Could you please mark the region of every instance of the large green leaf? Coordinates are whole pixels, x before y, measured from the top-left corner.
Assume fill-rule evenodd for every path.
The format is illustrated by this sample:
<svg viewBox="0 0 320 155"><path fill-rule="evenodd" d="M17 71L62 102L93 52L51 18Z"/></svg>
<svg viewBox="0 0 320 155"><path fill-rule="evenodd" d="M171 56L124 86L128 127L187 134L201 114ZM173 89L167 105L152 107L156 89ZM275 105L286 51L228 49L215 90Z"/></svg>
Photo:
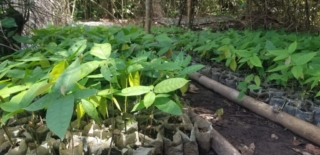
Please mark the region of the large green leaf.
<svg viewBox="0 0 320 155"><path fill-rule="evenodd" d="M52 103L58 99L61 95L60 95L57 93L50 93L48 94L47 94L29 105L28 107L24 108L24 110L31 111L37 111L43 109L47 107Z"/></svg>
<svg viewBox="0 0 320 155"><path fill-rule="evenodd" d="M198 64L196 65L189 66L183 69L180 74L184 75L188 74L193 73L203 68L204 66L205 65Z"/></svg>
<svg viewBox="0 0 320 155"><path fill-rule="evenodd" d="M156 93L166 93L171 92L178 89L182 87L187 83L188 83L188 80L187 80L183 78L172 78L164 80L155 86L154 91Z"/></svg>
<svg viewBox="0 0 320 155"><path fill-rule="evenodd" d="M98 93L98 90L94 89L82 89L78 90L74 92L73 93L75 99L84 99L92 96Z"/></svg>
<svg viewBox="0 0 320 155"><path fill-rule="evenodd" d="M151 92L147 93L144 97L143 102L145 107L148 108L149 107L154 103L156 96L154 93L155 92Z"/></svg>
<svg viewBox="0 0 320 155"><path fill-rule="evenodd" d="M9 112L13 112L21 109L19 104L23 97L26 93L26 91L23 91L16 95L11 98L10 102L6 102L2 104L0 104L0 108L4 111Z"/></svg>
<svg viewBox="0 0 320 155"><path fill-rule="evenodd" d="M48 84L46 81L44 81L42 82L36 83L31 86L26 92L26 93L23 97L20 103L19 103L21 108L24 108L28 106L34 99L38 94L39 96L38 91Z"/></svg>
<svg viewBox="0 0 320 155"><path fill-rule="evenodd" d="M5 87L0 90L0 96L2 96L4 98L8 97L12 94L25 90L28 88L29 88L29 86L19 85L15 85L17 86L9 87Z"/></svg>
<svg viewBox="0 0 320 155"><path fill-rule="evenodd" d="M260 58L257 56L255 55L251 57L250 58L249 60L251 64L257 67L262 67L262 64Z"/></svg>
<svg viewBox="0 0 320 155"><path fill-rule="evenodd" d="M317 54L317 52L312 52L310 53L301 53L292 55L292 56L291 60L297 65L302 65L306 64L314 58Z"/></svg>
<svg viewBox="0 0 320 155"><path fill-rule="evenodd" d="M92 72L96 70L99 66L101 62L99 61L91 61L81 64L81 76L79 77L83 78L90 74Z"/></svg>
<svg viewBox="0 0 320 155"><path fill-rule="evenodd" d="M108 59L111 53L111 45L109 43L105 43L103 44L93 44L95 45L91 48L90 53L95 56L101 59Z"/></svg>
<svg viewBox="0 0 320 155"><path fill-rule="evenodd" d="M76 59L71 65L67 67L64 71L58 78L56 81L56 83L54 86L54 90L57 92L61 92L63 95L72 90L75 84L79 79L80 81L81 75L81 69L79 61L79 59Z"/></svg>
<svg viewBox="0 0 320 155"><path fill-rule="evenodd" d="M289 66L287 65L278 65L278 66L274 68L267 71L268 72L273 72L283 70L289 68Z"/></svg>
<svg viewBox="0 0 320 155"><path fill-rule="evenodd" d="M68 54L73 56L77 56L81 54L85 50L87 46L86 47L87 40L80 40L78 41L71 46L68 51Z"/></svg>
<svg viewBox="0 0 320 155"><path fill-rule="evenodd" d="M10 28L17 27L17 25L14 18L7 17L1 20L1 26L5 28Z"/></svg>
<svg viewBox="0 0 320 155"><path fill-rule="evenodd" d="M160 110L167 113L174 115L181 115L182 113L182 111L178 104L176 103L172 100L168 98L163 97L159 97L155 99L154 105Z"/></svg>
<svg viewBox="0 0 320 155"><path fill-rule="evenodd" d="M293 66L291 70L291 72L296 79L299 79L303 72L303 67L301 66Z"/></svg>
<svg viewBox="0 0 320 155"><path fill-rule="evenodd" d="M289 47L288 48L288 53L290 53L290 54L294 52L297 48L297 41L296 41L292 43L291 43Z"/></svg>
<svg viewBox="0 0 320 155"><path fill-rule="evenodd" d="M136 96L144 94L150 92L153 88L153 86L132 86L134 87L130 87L122 89L121 92L116 94L116 95L127 96Z"/></svg>
<svg viewBox="0 0 320 155"><path fill-rule="evenodd" d="M144 108L145 108L145 106L143 100L139 101L141 102L136 103L131 111L132 112L140 110Z"/></svg>
<svg viewBox="0 0 320 155"><path fill-rule="evenodd" d="M56 100L48 107L46 115L46 123L49 129L61 139L64 139L67 129L70 123L71 119L74 109L74 98L72 94L65 96Z"/></svg>
<svg viewBox="0 0 320 155"><path fill-rule="evenodd" d="M98 123L100 124L101 123L98 112L96 108L93 103L90 102L84 99L81 99L81 103L85 112Z"/></svg>

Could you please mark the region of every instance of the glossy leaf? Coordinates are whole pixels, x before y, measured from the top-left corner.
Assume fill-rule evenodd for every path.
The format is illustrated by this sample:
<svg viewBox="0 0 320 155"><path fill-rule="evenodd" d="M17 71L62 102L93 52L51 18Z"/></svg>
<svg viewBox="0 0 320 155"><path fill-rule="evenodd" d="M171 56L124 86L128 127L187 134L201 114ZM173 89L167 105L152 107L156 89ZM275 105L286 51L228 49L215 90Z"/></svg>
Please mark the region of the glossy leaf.
<svg viewBox="0 0 320 155"><path fill-rule="evenodd" d="M188 83L188 80L187 80L183 78L172 78L164 80L155 86L154 91L156 93L166 93L171 92L178 89L182 87L187 83Z"/></svg>
<svg viewBox="0 0 320 155"><path fill-rule="evenodd" d="M153 89L153 86L135 86L131 87L125 88L120 91L122 92L115 95L128 96L136 96L145 94L149 92Z"/></svg>

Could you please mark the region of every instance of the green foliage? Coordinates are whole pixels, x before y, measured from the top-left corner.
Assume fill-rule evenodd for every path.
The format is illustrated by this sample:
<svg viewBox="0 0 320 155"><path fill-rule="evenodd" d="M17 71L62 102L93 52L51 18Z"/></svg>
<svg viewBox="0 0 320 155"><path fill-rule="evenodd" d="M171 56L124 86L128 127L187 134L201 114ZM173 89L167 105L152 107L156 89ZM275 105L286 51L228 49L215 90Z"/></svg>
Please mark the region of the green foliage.
<svg viewBox="0 0 320 155"><path fill-rule="evenodd" d="M200 70L204 65L189 66L192 57L175 50L177 45L170 37L164 34L156 35L145 34L142 29L132 26L122 27L96 27L78 26L56 27L50 26L44 29L34 30L33 36L27 39L32 40L31 48L20 50L18 54L12 54L7 57L11 59L0 58L0 93L1 101L0 108L4 111L1 122L2 126L11 116L24 111L33 111L46 110L46 122L50 130L63 139L70 123L72 114L76 113L79 121L85 114L101 124L101 118L109 117L109 109L115 106L120 113L127 113L130 108L132 112L142 110L155 112L155 110L175 115L182 114L181 106L175 94L181 87L185 86L188 81L184 79L188 74Z"/></svg>

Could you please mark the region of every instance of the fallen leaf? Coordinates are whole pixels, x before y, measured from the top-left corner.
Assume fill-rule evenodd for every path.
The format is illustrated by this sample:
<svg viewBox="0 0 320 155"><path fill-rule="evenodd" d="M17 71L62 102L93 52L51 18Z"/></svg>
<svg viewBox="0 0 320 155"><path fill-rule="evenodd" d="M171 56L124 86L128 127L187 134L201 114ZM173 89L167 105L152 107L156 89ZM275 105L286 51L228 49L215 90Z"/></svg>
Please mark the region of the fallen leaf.
<svg viewBox="0 0 320 155"><path fill-rule="evenodd" d="M320 148L315 146L311 144L306 144L306 150L313 153L315 155L320 155Z"/></svg>
<svg viewBox="0 0 320 155"><path fill-rule="evenodd" d="M191 84L190 83L188 92L193 93L199 93L199 87L198 89L195 85Z"/></svg>
<svg viewBox="0 0 320 155"><path fill-rule="evenodd" d="M293 142L291 143L295 146L301 145L302 143L303 142L299 140L295 137L293 137Z"/></svg>
<svg viewBox="0 0 320 155"><path fill-rule="evenodd" d="M271 134L271 138L277 140L278 138L278 136L274 134Z"/></svg>
<svg viewBox="0 0 320 155"><path fill-rule="evenodd" d="M303 151L300 150L296 148L292 148L295 152L300 153L302 155L312 155L310 153Z"/></svg>
<svg viewBox="0 0 320 155"><path fill-rule="evenodd" d="M252 142L249 146L249 147L245 145L241 144L241 147L240 145L239 149L242 155L253 155L255 150L255 144L253 143Z"/></svg>

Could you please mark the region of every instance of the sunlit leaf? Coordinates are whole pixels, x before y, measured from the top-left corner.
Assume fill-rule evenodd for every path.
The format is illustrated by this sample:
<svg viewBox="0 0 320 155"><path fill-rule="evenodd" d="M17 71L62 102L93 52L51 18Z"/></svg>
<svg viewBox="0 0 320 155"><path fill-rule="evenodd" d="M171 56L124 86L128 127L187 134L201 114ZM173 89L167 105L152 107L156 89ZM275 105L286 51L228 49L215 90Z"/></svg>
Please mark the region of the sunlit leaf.
<svg viewBox="0 0 320 155"><path fill-rule="evenodd" d="M143 102L145 107L147 108L151 106L154 102L156 97L154 93L152 92L147 93L144 97Z"/></svg>
<svg viewBox="0 0 320 155"><path fill-rule="evenodd" d="M96 42L92 48L91 47L90 53L95 56L101 59L108 59L111 53L111 45L108 43L100 44L96 44Z"/></svg>
<svg viewBox="0 0 320 155"><path fill-rule="evenodd" d="M183 78L169 78L171 79L167 79L162 81L158 84L155 86L154 91L156 93L166 93L171 92L178 89L182 87L187 83L188 83L188 80L187 80Z"/></svg>

